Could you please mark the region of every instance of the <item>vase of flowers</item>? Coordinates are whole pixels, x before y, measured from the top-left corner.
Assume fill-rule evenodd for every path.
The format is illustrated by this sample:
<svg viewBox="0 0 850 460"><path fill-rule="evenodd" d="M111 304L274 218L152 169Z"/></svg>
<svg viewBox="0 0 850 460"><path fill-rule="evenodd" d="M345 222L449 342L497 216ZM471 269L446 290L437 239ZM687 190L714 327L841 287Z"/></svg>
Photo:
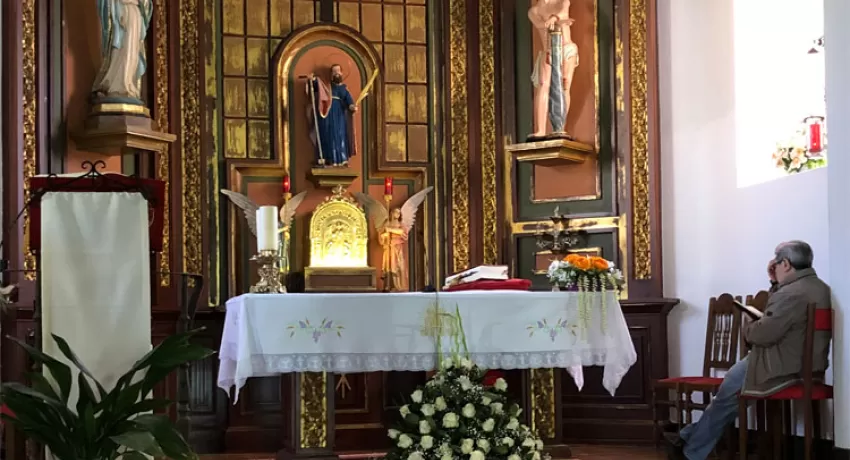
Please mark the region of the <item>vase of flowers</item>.
<svg viewBox="0 0 850 460"><path fill-rule="evenodd" d="M806 170L815 169L826 165L825 149L825 145L821 146L817 152L811 151L807 137L807 132L805 128L801 128L796 131L794 135L787 139L776 144L776 148L772 156L778 168L782 168L787 174L794 174Z"/></svg>
<svg viewBox="0 0 850 460"><path fill-rule="evenodd" d="M549 266L547 274L551 285L559 290L592 292L610 290L618 290L624 285L624 279L620 270L615 267L614 263L603 258L576 254L570 254L562 259L553 261Z"/></svg>
<svg viewBox="0 0 850 460"><path fill-rule="evenodd" d="M451 354L444 358L441 351L441 334L437 336L438 369L425 385L418 388L410 395L409 402L400 408L401 421L398 427L387 431L394 445L385 458L389 460L457 460L533 460L550 459L543 452L543 442L520 419L522 408L508 399L506 382L501 376L489 381L486 371L470 360L459 311L454 315L446 315L455 326L448 329L454 332L450 338L454 346Z"/></svg>

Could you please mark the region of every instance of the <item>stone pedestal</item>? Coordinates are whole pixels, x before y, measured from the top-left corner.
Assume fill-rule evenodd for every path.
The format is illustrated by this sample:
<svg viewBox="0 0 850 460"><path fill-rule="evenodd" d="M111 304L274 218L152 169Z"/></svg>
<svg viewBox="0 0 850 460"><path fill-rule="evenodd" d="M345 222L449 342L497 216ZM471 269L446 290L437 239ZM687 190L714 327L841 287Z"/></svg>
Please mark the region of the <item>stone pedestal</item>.
<svg viewBox="0 0 850 460"><path fill-rule="evenodd" d="M161 132L155 122L150 116L148 109L142 106L127 104L95 104L85 122L83 131L72 135L79 149L100 153L109 156L118 156L146 152L165 153L177 137L173 134Z"/></svg>

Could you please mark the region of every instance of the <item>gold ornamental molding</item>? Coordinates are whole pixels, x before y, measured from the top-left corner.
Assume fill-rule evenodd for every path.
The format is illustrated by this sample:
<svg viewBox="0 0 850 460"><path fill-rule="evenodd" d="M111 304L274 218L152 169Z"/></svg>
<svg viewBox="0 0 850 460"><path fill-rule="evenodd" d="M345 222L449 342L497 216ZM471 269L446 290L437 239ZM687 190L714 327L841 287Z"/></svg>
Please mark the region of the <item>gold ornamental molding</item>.
<svg viewBox="0 0 850 460"><path fill-rule="evenodd" d="M201 205L202 201L201 168L201 150L200 129L201 123L200 104L199 39L198 0L182 0L180 4L180 46L181 108L182 186L183 270L192 273L202 273L202 222Z"/></svg>
<svg viewBox="0 0 850 460"><path fill-rule="evenodd" d="M36 84L36 0L24 0L22 6L22 106L23 118L22 123L23 145L22 154L23 190L23 200L25 204L30 197L29 179L36 175L37 171L36 116L37 93ZM36 260L29 247L30 222L28 211L24 209L23 224L23 241L21 246L24 253L24 270L36 270ZM35 279L35 272L28 271L25 276L30 280Z"/></svg>
<svg viewBox="0 0 850 460"><path fill-rule="evenodd" d="M209 236L214 253L207 260L208 278L215 281L210 283L208 303L210 307L219 307L219 297L222 291L221 274L220 266L223 252L220 227L222 220L219 203L221 190L219 167L219 115L218 102L209 104L204 113L205 120L204 126L208 127L208 132L213 148L211 159L207 164L207 176L210 180L206 187L211 226ZM204 57L205 99L211 101L220 101L218 94L218 80L217 69L220 50L218 48L219 26L216 15L216 2L205 0L203 4L204 29L209 31L205 45L208 54Z"/></svg>
<svg viewBox="0 0 850 460"><path fill-rule="evenodd" d="M328 447L328 421L327 398L334 395L327 395L327 382L328 374L324 372L315 373L311 372L296 374L300 380L300 431L299 436L301 449L324 449Z"/></svg>
<svg viewBox="0 0 850 460"><path fill-rule="evenodd" d="M450 0L449 34L450 38L450 79L451 147L451 170L449 174L451 182L452 208L452 237L453 271L456 272L468 268L470 261L469 183L468 97L467 90L467 73L466 0Z"/></svg>
<svg viewBox="0 0 850 460"><path fill-rule="evenodd" d="M483 223L482 227L483 257L484 264L496 264L498 257L497 184L497 158L495 100L495 47L494 0L480 0L479 5L480 57L480 71L481 111L480 115L481 125L481 142L482 192Z"/></svg>
<svg viewBox="0 0 850 460"><path fill-rule="evenodd" d="M648 82L647 65L647 31L646 0L630 0L629 12L630 16L629 26L631 126L631 138L632 214L633 262L635 279L650 279L652 275L651 264L651 244L649 198L649 127L647 97Z"/></svg>
<svg viewBox="0 0 850 460"><path fill-rule="evenodd" d="M530 370L531 396L531 429L536 432L541 439L548 440L554 439L556 435L555 389L555 380L554 369L549 368L547 369L534 369Z"/></svg>
<svg viewBox="0 0 850 460"><path fill-rule="evenodd" d="M155 31L156 45L154 50L155 110L154 116L157 124L162 132L169 132L169 95L168 35L167 6L166 0L155 0L153 10L154 15L153 26ZM160 271L167 274L170 270L170 199L170 153L161 151L158 155L158 176L165 184L165 200L163 204L163 236L162 251L160 255ZM161 286L170 286L171 276L161 276Z"/></svg>

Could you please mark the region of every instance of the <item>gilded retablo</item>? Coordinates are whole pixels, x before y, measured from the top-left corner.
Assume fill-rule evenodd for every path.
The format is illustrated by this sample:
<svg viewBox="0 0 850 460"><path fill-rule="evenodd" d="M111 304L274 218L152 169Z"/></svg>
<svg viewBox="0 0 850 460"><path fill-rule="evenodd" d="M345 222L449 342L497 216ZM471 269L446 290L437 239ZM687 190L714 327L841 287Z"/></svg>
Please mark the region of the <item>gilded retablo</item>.
<svg viewBox="0 0 850 460"><path fill-rule="evenodd" d="M335 268L349 268L368 267L368 231L365 213L351 197L345 195L343 187L339 186L334 189L334 194L314 209L310 222L310 267Z"/></svg>

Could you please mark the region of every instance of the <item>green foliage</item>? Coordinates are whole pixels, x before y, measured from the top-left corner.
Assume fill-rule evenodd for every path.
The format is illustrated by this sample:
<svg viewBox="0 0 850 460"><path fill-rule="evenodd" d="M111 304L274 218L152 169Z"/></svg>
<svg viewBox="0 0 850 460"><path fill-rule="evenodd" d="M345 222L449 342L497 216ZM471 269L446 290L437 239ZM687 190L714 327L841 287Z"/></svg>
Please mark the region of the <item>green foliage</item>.
<svg viewBox="0 0 850 460"><path fill-rule="evenodd" d="M74 408L67 407L74 377L69 366L15 338L9 337L26 350L32 360L49 372L53 383L40 373L30 373L29 378L32 383L30 387L14 382L4 383L0 389L0 398L15 415L14 419L3 414L3 419L25 435L48 448L54 457L60 460L118 459L133 460L145 458L142 454L179 460L197 458L185 440L168 417L151 413L168 407L171 401L151 398L153 388L181 365L213 355L212 350L190 343L191 337L203 329L199 329L169 337L135 363L130 370L119 378L114 388L107 391L83 364L62 337L52 335L62 354L80 370L76 378L79 390L78 399Z"/></svg>

